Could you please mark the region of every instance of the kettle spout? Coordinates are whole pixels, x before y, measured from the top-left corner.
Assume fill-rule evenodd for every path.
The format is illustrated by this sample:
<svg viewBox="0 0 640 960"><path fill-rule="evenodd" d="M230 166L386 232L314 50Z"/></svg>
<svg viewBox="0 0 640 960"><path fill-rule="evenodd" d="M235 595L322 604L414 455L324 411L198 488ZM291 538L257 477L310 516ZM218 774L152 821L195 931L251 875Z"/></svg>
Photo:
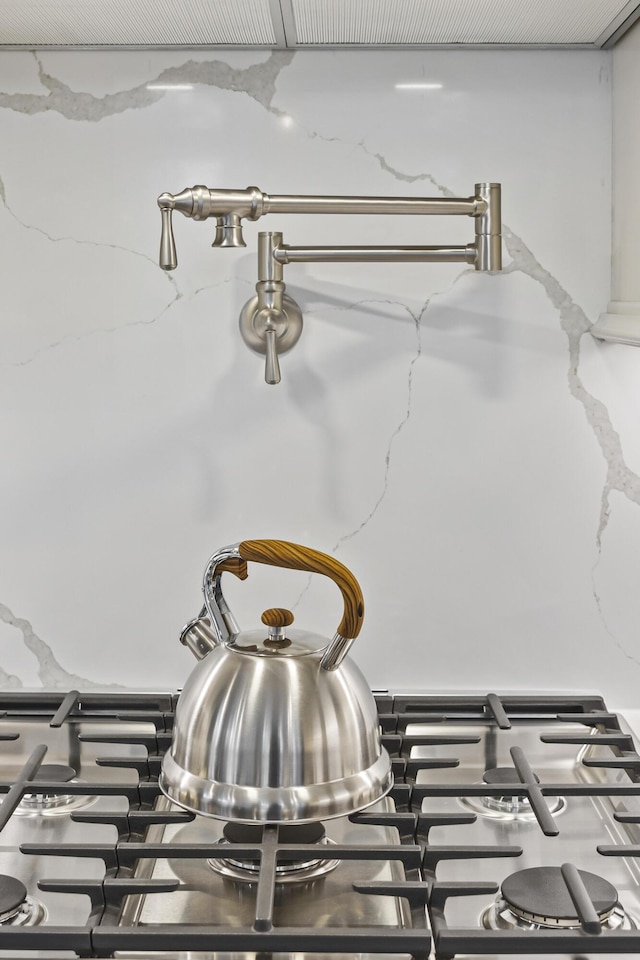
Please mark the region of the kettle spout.
<svg viewBox="0 0 640 960"><path fill-rule="evenodd" d="M180 637L180 642L191 650L197 660L202 660L217 644L217 639L211 629L211 623L207 616L207 612L206 607L203 607L198 616L187 623L181 632Z"/></svg>

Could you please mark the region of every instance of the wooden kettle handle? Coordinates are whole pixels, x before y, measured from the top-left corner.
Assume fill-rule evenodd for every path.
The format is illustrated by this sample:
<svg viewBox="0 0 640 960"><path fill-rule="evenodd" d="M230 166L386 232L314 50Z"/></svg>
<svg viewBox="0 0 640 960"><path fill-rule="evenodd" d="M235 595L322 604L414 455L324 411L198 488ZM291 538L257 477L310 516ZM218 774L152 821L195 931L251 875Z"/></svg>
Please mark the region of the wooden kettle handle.
<svg viewBox="0 0 640 960"><path fill-rule="evenodd" d="M277 540L249 540L239 543L238 552L242 560L262 563L274 566L322 574L332 579L340 589L344 603L344 614L336 632L346 639L355 639L361 630L364 614L364 604L362 592L358 582L352 572L335 558L310 548L290 542Z"/></svg>

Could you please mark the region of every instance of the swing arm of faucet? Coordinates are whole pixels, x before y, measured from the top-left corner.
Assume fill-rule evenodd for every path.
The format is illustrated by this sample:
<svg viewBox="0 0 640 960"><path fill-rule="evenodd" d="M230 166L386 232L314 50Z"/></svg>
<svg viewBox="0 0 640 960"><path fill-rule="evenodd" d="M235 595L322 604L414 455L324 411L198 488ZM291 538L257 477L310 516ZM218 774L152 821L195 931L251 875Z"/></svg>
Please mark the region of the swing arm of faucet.
<svg viewBox="0 0 640 960"><path fill-rule="evenodd" d="M470 264L478 272L494 272L502 269L501 188L500 183L480 182L475 185L474 195L466 198L445 198L323 196L299 195L269 196L255 187L238 190L217 190L198 185L175 195L164 193L158 198L162 219L160 265L163 270L175 270L177 258L172 226L172 212L177 209L185 216L196 220L217 219L213 247L244 247L242 219L255 220L269 213L292 214L465 215L475 220L474 241L462 246L334 246L297 247L283 244L281 232L260 232L258 239L258 271L257 296L248 301L241 313L240 324L242 336L251 348L265 355L265 380L272 385L281 381L278 356L296 343L303 328L300 307L285 293L283 264L303 262L457 262Z"/></svg>

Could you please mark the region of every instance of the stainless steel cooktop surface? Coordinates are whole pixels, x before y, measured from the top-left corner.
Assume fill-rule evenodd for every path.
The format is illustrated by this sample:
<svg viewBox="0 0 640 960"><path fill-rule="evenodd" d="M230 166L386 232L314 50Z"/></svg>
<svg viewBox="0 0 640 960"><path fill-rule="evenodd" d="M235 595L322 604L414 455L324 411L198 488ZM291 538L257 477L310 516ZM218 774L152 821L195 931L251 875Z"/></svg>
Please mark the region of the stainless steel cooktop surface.
<svg viewBox="0 0 640 960"><path fill-rule="evenodd" d="M169 745L177 694L86 694L0 693L0 957L243 958L412 957L416 960L515 956L580 958L640 954L640 760L631 730L598 696L488 696L375 695L384 742L393 759L394 786L386 798L358 814L312 824L265 825L232 823L196 816L172 805L156 785L162 757Z"/></svg>

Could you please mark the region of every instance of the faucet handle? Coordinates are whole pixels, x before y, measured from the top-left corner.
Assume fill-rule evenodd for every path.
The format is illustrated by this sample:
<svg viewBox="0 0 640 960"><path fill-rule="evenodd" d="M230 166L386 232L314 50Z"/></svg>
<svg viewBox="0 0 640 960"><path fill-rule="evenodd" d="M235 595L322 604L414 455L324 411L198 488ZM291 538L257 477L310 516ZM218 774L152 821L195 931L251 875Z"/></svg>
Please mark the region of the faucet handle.
<svg viewBox="0 0 640 960"><path fill-rule="evenodd" d="M286 316L283 311L274 308L266 307L257 311L253 318L253 328L258 337L262 340L263 351L265 355L265 383L272 385L278 384L281 380L281 375L278 354L278 338L286 332L287 326Z"/></svg>
<svg viewBox="0 0 640 960"><path fill-rule="evenodd" d="M158 199L158 203L161 213L161 235L159 264L162 269L168 271L176 268L178 262L172 226L172 213L175 203L175 198L167 193L163 193Z"/></svg>
<svg viewBox="0 0 640 960"><path fill-rule="evenodd" d="M292 348L297 342L302 331L303 321L299 305L286 294L282 295L282 311L268 306L261 308L258 295L252 298L244 305L240 315L240 331L243 339L248 346L257 353L265 355L265 382L272 385L279 383L281 379L279 360L279 356Z"/></svg>
<svg viewBox="0 0 640 960"><path fill-rule="evenodd" d="M280 383L281 377L278 355L277 340L277 332L276 327L272 324L268 324L265 330L265 345L266 349L265 370L265 383L273 385Z"/></svg>

